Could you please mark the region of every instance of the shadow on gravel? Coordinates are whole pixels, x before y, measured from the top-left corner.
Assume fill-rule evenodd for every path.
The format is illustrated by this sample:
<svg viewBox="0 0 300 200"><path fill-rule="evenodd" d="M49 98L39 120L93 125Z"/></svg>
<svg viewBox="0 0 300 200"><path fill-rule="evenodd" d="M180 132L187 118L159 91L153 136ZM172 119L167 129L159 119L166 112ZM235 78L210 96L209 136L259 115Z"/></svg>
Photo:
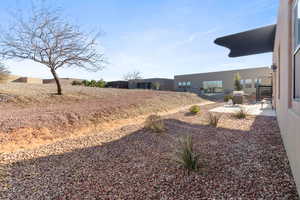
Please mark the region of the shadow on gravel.
<svg viewBox="0 0 300 200"><path fill-rule="evenodd" d="M163 134L158 134L142 129L132 133L118 140L97 146L81 149L59 155L55 155L13 163L10 167L11 179L8 183L11 188L2 193L2 197L9 195L9 199L141 199L206 199L210 198L221 199L237 198L246 199L298 199L297 193L284 148L281 139L276 119L263 117L257 117L252 125L250 131L243 131L212 127L205 125L193 124L173 119L164 120L169 131ZM195 150L200 153L200 165L205 166L203 171L188 175L185 170L180 168L169 158L173 150L174 139L187 134L192 135L195 143Z"/></svg>

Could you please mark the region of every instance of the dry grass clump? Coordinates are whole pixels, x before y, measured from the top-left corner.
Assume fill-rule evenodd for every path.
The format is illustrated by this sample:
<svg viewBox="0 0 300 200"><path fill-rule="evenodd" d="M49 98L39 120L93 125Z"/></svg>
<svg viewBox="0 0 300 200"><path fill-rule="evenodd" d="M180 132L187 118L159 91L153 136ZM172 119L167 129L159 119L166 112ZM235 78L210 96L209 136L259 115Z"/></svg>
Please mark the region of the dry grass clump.
<svg viewBox="0 0 300 200"><path fill-rule="evenodd" d="M242 108L240 110L233 114L234 117L238 119L245 119L247 116L248 115L246 110Z"/></svg>
<svg viewBox="0 0 300 200"><path fill-rule="evenodd" d="M190 113L194 114L198 114L200 111L200 106L198 105L195 105L191 106L189 110L190 112Z"/></svg>
<svg viewBox="0 0 300 200"><path fill-rule="evenodd" d="M146 119L145 124L145 128L157 133L161 133L165 131L166 131L165 125L163 119L162 120L161 116L157 115L151 115Z"/></svg>
<svg viewBox="0 0 300 200"><path fill-rule="evenodd" d="M209 125L216 127L218 126L219 121L221 117L221 115L217 115L212 113L209 113L209 116L208 121Z"/></svg>
<svg viewBox="0 0 300 200"><path fill-rule="evenodd" d="M186 136L181 138L180 138L176 144L175 149L174 156L174 160L181 165L181 166L190 171L194 171L198 170L198 167L199 155L195 153L194 149L193 140L191 136Z"/></svg>

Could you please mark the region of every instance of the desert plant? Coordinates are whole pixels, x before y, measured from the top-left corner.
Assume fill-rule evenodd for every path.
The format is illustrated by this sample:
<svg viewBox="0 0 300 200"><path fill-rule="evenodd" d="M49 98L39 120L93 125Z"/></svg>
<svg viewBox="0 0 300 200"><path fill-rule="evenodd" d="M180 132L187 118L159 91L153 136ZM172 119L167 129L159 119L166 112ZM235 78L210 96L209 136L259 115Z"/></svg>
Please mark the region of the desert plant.
<svg viewBox="0 0 300 200"><path fill-rule="evenodd" d="M162 116L156 115L151 115L146 119L145 124L145 128L157 133L161 133L165 131L166 130L164 122L162 118L160 117Z"/></svg>
<svg viewBox="0 0 300 200"><path fill-rule="evenodd" d="M82 83L84 86L88 86L89 85L89 81L87 80L83 80Z"/></svg>
<svg viewBox="0 0 300 200"><path fill-rule="evenodd" d="M198 114L200 111L200 106L196 105L194 105L190 107L189 111L193 114Z"/></svg>
<svg viewBox="0 0 300 200"><path fill-rule="evenodd" d="M160 83L159 82L155 82L153 85L153 89L156 90L160 90Z"/></svg>
<svg viewBox="0 0 300 200"><path fill-rule="evenodd" d="M73 82L72 80L72 85L82 85L82 82L80 81L74 80Z"/></svg>
<svg viewBox="0 0 300 200"><path fill-rule="evenodd" d="M98 81L97 80L96 87L103 88L106 86L106 82L102 79Z"/></svg>
<svg viewBox="0 0 300 200"><path fill-rule="evenodd" d="M217 115L212 113L209 113L209 118L208 119L209 125L216 127L217 127L218 124L221 117L221 115Z"/></svg>
<svg viewBox="0 0 300 200"><path fill-rule="evenodd" d="M186 169L190 171L193 171L198 170L198 165L199 155L194 152L194 149L193 140L191 136L186 136L179 139L175 147L174 160Z"/></svg>
<svg viewBox="0 0 300 200"><path fill-rule="evenodd" d="M239 73L236 73L234 77L234 87L236 91L240 91L244 88L243 87L241 83L241 77Z"/></svg>
<svg viewBox="0 0 300 200"><path fill-rule="evenodd" d="M234 117L238 119L245 119L247 116L247 111L245 109L241 108L240 110L233 114Z"/></svg>
<svg viewBox="0 0 300 200"><path fill-rule="evenodd" d="M91 80L88 85L90 87L96 87L97 83L95 80Z"/></svg>
<svg viewBox="0 0 300 200"><path fill-rule="evenodd" d="M224 97L224 102L228 102L231 98L232 101L233 97L232 95L227 95L225 96Z"/></svg>

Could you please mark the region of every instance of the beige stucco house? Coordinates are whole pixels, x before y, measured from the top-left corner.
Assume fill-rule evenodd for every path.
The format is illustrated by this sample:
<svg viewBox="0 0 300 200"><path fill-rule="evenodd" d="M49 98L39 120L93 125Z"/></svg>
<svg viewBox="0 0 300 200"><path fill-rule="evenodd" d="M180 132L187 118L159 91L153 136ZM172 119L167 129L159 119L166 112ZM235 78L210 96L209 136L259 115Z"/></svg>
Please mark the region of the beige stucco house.
<svg viewBox="0 0 300 200"><path fill-rule="evenodd" d="M181 75L175 75L174 80L174 87L176 91L181 91L197 93L231 93L234 89L234 78L237 73L241 76L241 84L243 85L243 89L246 93L251 94L256 93L256 85L266 85L270 86L271 82L272 70L268 67L257 67L255 68L251 68L235 70L214 72L204 73L191 74Z"/></svg>
<svg viewBox="0 0 300 200"><path fill-rule="evenodd" d="M150 79L146 79L130 80L128 82L128 88L131 89L154 89L168 91L173 91L174 89L174 81L173 79L159 78L148 78Z"/></svg>
<svg viewBox="0 0 300 200"><path fill-rule="evenodd" d="M282 136L296 184L298 189L298 193L300 194L300 0L280 0L280 5L278 15L277 24L245 32L219 38L215 42L220 45L227 47L231 50L230 57L234 57L267 52L273 52L272 70L274 71L273 76L273 103L276 108L277 116Z"/></svg>
<svg viewBox="0 0 300 200"><path fill-rule="evenodd" d="M9 75L9 76L4 79L5 80L0 80L0 83L23 83L38 84L42 84L42 79L38 78L26 77L22 77L13 75Z"/></svg>

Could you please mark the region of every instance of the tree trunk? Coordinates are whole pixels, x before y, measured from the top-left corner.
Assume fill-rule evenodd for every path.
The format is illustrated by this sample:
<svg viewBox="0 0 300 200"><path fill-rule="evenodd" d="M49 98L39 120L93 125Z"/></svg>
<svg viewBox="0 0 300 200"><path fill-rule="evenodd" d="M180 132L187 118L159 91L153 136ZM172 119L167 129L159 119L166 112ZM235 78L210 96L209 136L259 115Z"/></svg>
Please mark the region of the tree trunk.
<svg viewBox="0 0 300 200"><path fill-rule="evenodd" d="M51 69L51 72L55 80L57 87L57 93L58 95L62 95L62 90L58 75L57 74L55 70L53 69Z"/></svg>

